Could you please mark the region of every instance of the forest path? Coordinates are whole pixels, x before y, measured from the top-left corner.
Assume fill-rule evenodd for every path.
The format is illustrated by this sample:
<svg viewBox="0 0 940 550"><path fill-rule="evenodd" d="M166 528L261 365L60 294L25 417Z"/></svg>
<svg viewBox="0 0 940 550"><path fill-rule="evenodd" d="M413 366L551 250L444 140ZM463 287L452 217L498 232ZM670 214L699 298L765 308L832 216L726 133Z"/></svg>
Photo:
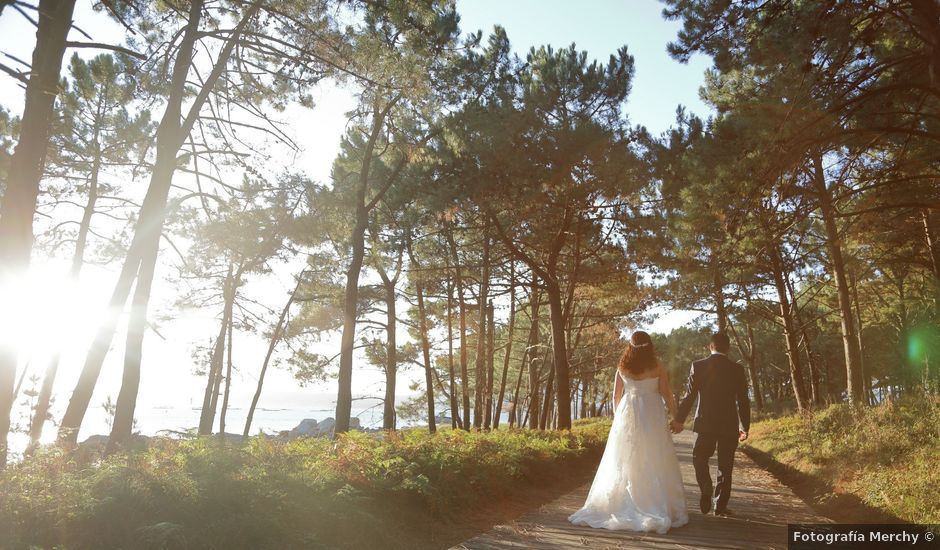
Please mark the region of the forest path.
<svg viewBox="0 0 940 550"><path fill-rule="evenodd" d="M699 492L695 479L691 457L694 435L688 430L674 437L683 477L690 520L687 525L664 534L604 530L572 525L566 518L583 505L590 487L589 483L508 523L496 526L489 531L455 546L450 550L493 550L513 548L523 548L543 550L576 548L669 549L786 549L787 523L824 523L830 521L817 515L788 488L739 450L736 455L730 509L735 512L735 517L727 518L701 515L698 505ZM716 461L713 456L710 463L714 478Z"/></svg>

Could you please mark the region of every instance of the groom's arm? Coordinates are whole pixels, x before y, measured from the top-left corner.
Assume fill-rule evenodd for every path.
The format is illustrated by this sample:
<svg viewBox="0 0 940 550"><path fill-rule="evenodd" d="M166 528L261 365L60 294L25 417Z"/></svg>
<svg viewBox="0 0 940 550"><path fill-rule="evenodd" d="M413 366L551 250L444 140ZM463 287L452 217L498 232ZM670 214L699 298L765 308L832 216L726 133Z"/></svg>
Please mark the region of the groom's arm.
<svg viewBox="0 0 940 550"><path fill-rule="evenodd" d="M738 388L736 394L738 413L742 428L745 433L749 432L750 420L750 404L748 392L748 385L747 378L741 366Z"/></svg>
<svg viewBox="0 0 940 550"><path fill-rule="evenodd" d="M698 387L696 374L694 365L693 363L688 378L686 392L679 405L676 420L684 423L694 403L698 393Z"/></svg>

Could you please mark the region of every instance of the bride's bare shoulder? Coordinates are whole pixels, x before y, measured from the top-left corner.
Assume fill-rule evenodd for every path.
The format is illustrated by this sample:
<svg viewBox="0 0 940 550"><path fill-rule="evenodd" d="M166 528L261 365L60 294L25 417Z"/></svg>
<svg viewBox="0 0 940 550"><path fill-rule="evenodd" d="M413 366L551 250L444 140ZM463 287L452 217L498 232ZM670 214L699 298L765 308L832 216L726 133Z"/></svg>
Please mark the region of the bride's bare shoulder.
<svg viewBox="0 0 940 550"><path fill-rule="evenodd" d="M661 376L661 364L657 364L657 366L644 372L639 376L635 376L630 373L625 373L621 371L621 375L626 378L636 381L644 380L648 379L657 378Z"/></svg>

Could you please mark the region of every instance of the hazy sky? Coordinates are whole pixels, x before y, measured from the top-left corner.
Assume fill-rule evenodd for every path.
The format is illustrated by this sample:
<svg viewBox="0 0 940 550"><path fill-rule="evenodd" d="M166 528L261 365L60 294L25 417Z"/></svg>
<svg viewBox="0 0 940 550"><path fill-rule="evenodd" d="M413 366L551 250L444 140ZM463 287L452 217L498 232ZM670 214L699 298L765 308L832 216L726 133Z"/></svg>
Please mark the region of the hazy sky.
<svg viewBox="0 0 940 550"><path fill-rule="evenodd" d="M710 60L698 56L685 66L670 59L665 50L680 24L661 19L661 4L653 0L588 1L530 0L460 0L458 4L463 31L483 30L485 36L497 23L505 28L516 52L523 56L531 47L546 44L564 48L572 43L603 62L621 46L627 45L636 62L636 75L626 109L631 123L644 125L656 134L672 125L679 104L701 115L708 114L697 93ZM175 288L165 283L156 285L153 311L170 319L159 324L160 333L147 333L139 409L200 403L204 379L193 375L192 348L198 343L206 344L216 330L215 311L180 311L174 307ZM53 415L60 416L81 364L84 352L116 276L116 267L87 269L80 289L69 291L69 297L46 295L47 309L40 308L34 323L38 326L57 316L62 328L52 332L66 344ZM336 154L346 120L344 113L355 104L347 91L325 86L314 92L315 109L291 108L283 117L290 120L294 136L305 149L297 158L275 159L306 171L314 180L328 182L331 163ZM330 401L335 391L334 383L300 389L289 374L276 368L271 374L260 406L303 407ZM236 367L240 370L233 379L233 403L239 407L248 406L265 345L257 336L245 335L236 337ZM28 60L36 38L32 26L10 8L0 18L0 52ZM124 29L91 9L91 0L78 0L75 22L99 42L119 42ZM279 309L292 283L293 266L280 266L269 279L256 281L247 289ZM107 362L93 404L118 394L123 335L119 335ZM355 373L354 393L380 395L383 388L381 373L363 364ZM19 115L22 109L22 91L13 79L0 74L0 105ZM666 331L693 318L688 312L665 313L648 329ZM65 269L63 263L38 263L36 280L54 281ZM413 372L401 375L398 388L407 389L408 380L422 378ZM34 372L41 372L41 352L31 362ZM41 351L47 343L37 337L32 347ZM177 426L142 426L144 431ZM79 50L84 57L96 54L91 50ZM72 39L84 39L73 30Z"/></svg>

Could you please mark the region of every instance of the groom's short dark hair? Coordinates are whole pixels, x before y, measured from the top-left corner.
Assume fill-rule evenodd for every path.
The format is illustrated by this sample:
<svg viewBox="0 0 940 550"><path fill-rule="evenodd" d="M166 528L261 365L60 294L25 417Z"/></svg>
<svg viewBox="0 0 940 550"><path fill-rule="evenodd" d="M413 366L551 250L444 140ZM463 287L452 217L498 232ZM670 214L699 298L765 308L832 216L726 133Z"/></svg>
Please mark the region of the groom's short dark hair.
<svg viewBox="0 0 940 550"><path fill-rule="evenodd" d="M720 331L712 334L710 341L714 347L717 352L723 353L727 353L730 349L730 340L728 336L725 332Z"/></svg>

